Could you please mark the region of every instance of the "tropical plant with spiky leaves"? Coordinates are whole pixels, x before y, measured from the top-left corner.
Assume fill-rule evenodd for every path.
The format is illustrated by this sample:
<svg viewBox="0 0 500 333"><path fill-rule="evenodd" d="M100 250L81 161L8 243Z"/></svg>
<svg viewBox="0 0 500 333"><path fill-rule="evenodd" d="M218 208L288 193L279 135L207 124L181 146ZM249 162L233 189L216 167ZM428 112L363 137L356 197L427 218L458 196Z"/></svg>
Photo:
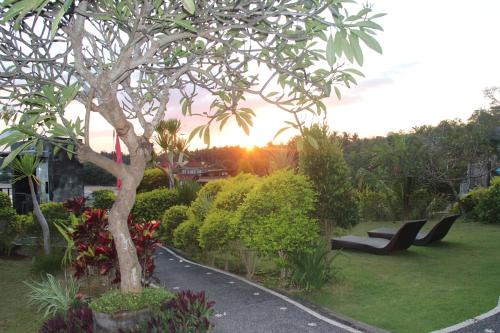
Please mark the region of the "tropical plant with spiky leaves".
<svg viewBox="0 0 500 333"><path fill-rule="evenodd" d="M11 162L10 166L14 170L15 174L13 178L13 182L17 182L22 180L27 179L29 185L34 214L42 229L42 233L44 253L47 255L51 253L50 242L50 232L48 224L41 210L38 202L37 193L35 188L35 184L39 184L39 180L36 176L36 170L41 161L33 154L23 154Z"/></svg>
<svg viewBox="0 0 500 333"><path fill-rule="evenodd" d="M156 132L155 141L161 149L162 153L167 155L169 166L161 169L165 172L169 178L169 187L172 188L175 186L175 175L174 173L176 165L183 165L185 153L188 147L188 140L179 137L179 133L181 128L181 121L176 119L161 120L155 130ZM177 161L174 160L177 155Z"/></svg>

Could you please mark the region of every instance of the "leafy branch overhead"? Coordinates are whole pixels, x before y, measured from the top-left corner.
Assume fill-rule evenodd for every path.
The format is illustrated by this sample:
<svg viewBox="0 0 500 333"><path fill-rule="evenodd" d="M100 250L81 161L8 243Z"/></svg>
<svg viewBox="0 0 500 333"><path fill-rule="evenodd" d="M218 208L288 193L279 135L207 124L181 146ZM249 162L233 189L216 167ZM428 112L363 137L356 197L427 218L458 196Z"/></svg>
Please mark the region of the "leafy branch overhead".
<svg viewBox="0 0 500 333"><path fill-rule="evenodd" d="M212 125L222 128L232 118L245 133L249 133L256 112L248 107L261 100L288 114L292 120L286 125L303 133L303 114L324 115L328 107L321 100L334 92L340 99L340 88L353 86L361 73L350 65L362 64L364 46L382 51L374 36L382 29L375 21L379 16L367 5L359 5L353 0L296 0L268 1L254 0L198 1L130 0L126 1L104 0L4 0L0 5L0 103L3 107L2 117L11 126L1 134L0 145L23 141L22 148L11 151L10 160L29 144L43 150L42 141L49 140L71 156L75 151L80 162L90 162L121 179L122 185L109 215L110 225L120 263L121 287L124 292L137 292L141 290L140 271L136 251L130 247L130 233L126 226L127 217L134 204L135 193L153 153L152 139L156 128L172 109L179 107L184 116L205 118L204 124L192 131L191 137L197 135L209 144ZM94 151L91 147L90 117L96 112L114 129L130 155L130 164L120 164ZM86 108L84 120L76 119L67 106L74 99ZM314 138L306 138L304 142L315 146ZM204 108L198 112L197 101Z"/></svg>
<svg viewBox="0 0 500 333"><path fill-rule="evenodd" d="M332 88L340 99L340 87L356 84L356 76L363 75L355 69L348 68L348 64L363 64L363 44L378 52L383 51L375 38L376 32L383 29L374 21L384 15L375 13L368 5L358 6L352 1L335 0L298 2L294 1L266 2L248 0L223 2L184 0L178 2L150 1L106 1L93 2L68 0L55 2L40 0L36 1L6 0L1 5L2 22L11 24L2 26L1 32L5 38L12 33L12 39L0 52L4 74L1 78L1 89L10 92L1 96L7 106L23 106L33 112L38 111L40 118L47 117L41 105L31 97L49 84L63 90L73 84L79 84L75 98L99 113L101 107L105 108L103 95L110 85L117 94L115 101L125 113L128 119L137 118L148 138L165 113L167 104L173 94L181 96L182 114L208 117L208 123L194 130L191 136L199 135L207 144L210 140L210 125L216 121L221 129L232 117L247 135L253 124L254 110L237 106L246 99L257 96L291 114L295 120L302 111L320 115L327 111L320 99L330 96ZM207 94L213 96L209 110L199 113L193 112L194 97ZM57 134L71 137L82 128L74 128L70 134L55 128ZM89 102L91 89L97 90L98 103ZM8 86L16 79L24 83L23 88ZM38 45L29 50L23 49L22 44ZM297 120L294 127L301 130L303 125ZM33 63L31 58L44 60Z"/></svg>

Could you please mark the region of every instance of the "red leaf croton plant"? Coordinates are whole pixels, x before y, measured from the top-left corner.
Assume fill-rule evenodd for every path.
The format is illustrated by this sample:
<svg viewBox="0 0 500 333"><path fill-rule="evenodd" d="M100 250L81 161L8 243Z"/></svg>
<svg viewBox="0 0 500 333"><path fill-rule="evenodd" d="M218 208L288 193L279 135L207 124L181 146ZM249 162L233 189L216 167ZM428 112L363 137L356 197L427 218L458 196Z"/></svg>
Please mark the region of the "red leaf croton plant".
<svg viewBox="0 0 500 333"><path fill-rule="evenodd" d="M118 259L113 238L108 228L108 220L107 211L100 209L96 209L85 207L85 198L75 198L67 201L63 206L81 219L71 234L77 254L76 259L72 262L75 269L75 277L79 278L89 273L92 268L97 270L100 275L105 276L110 276L114 273L114 278L111 282L116 283L120 281L120 272L118 268ZM144 284L148 284L155 267L153 255L155 248L160 243L154 232L160 224L160 221L135 222L131 213L127 222L132 241L136 249L138 258L142 268Z"/></svg>

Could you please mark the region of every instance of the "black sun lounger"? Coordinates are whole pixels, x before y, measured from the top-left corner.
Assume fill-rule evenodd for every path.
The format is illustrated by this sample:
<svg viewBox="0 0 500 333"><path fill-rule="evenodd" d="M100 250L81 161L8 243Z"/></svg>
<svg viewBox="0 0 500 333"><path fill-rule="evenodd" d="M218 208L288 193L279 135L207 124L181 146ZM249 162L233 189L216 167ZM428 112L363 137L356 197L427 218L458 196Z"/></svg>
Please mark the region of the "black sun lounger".
<svg viewBox="0 0 500 333"><path fill-rule="evenodd" d="M425 224L426 220L415 220L406 222L393 236L390 240L382 238L376 238L353 236L346 236L338 238L332 238L331 243L332 249L353 249L376 254L388 254L395 251L404 250L411 246L413 243L417 234L424 224Z"/></svg>
<svg viewBox="0 0 500 333"><path fill-rule="evenodd" d="M461 215L452 215L444 218L439 222L428 232L419 232L415 238L414 245L423 246L442 240L447 234L451 227L455 221ZM391 228L380 228L373 230L369 231L368 234L371 237L386 239L391 239L398 230Z"/></svg>

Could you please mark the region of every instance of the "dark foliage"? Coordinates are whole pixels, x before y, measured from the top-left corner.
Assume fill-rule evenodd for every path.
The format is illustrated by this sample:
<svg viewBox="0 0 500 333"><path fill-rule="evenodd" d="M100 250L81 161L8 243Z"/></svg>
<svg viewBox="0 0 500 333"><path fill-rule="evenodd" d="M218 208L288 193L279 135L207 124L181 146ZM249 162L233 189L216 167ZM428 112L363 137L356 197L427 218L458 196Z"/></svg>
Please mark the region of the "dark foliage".
<svg viewBox="0 0 500 333"><path fill-rule="evenodd" d="M204 291L196 293L188 290L177 293L175 298L166 303L163 307L161 311L148 321L143 323L136 329L129 331L130 333L204 333L209 331L212 326L210 319L213 313L214 302L207 300Z"/></svg>
<svg viewBox="0 0 500 333"><path fill-rule="evenodd" d="M82 216L82 220L72 235L77 253L77 258L73 264L75 271L75 276L79 278L87 272L89 267L96 267L100 275L115 274L113 282L115 283L120 281L120 275L117 255L114 242L111 234L108 229L108 220L106 212L100 209L92 209L88 208ZM161 224L157 221L153 221L142 223L135 223L131 214L128 219L129 231L137 251L138 258L143 270L143 277L147 282L154 270L154 264L153 253L158 241L154 230Z"/></svg>
<svg viewBox="0 0 500 333"><path fill-rule="evenodd" d="M83 172L82 170L83 178L84 185L105 186L109 186L116 185L116 178L112 174L105 170L93 164L89 163L85 163L83 166Z"/></svg>
<svg viewBox="0 0 500 333"><path fill-rule="evenodd" d="M7 208L8 208L12 207L12 204L10 198L8 194L0 191L0 209Z"/></svg>
<svg viewBox="0 0 500 333"><path fill-rule="evenodd" d="M9 207L0 208L0 253L5 253L9 255L12 248L12 241L15 239L16 235L15 231L13 227L13 223L16 218L16 212L13 208Z"/></svg>
<svg viewBox="0 0 500 333"><path fill-rule="evenodd" d="M139 193L151 191L155 189L162 188L169 188L169 179L166 173L162 170L158 168L150 168L145 170L143 178L137 189L138 194Z"/></svg>
<svg viewBox="0 0 500 333"><path fill-rule="evenodd" d="M92 311L86 304L78 304L70 309L63 315L59 315L46 321L38 333L94 333Z"/></svg>
<svg viewBox="0 0 500 333"><path fill-rule="evenodd" d="M81 216L86 209L86 199L83 197L74 197L74 198L67 200L63 205L63 207L77 216Z"/></svg>
<svg viewBox="0 0 500 333"><path fill-rule="evenodd" d="M40 255L33 258L30 270L34 274L36 275L48 273L50 274L54 274L60 271L62 262L63 254L59 251L55 251L48 255Z"/></svg>
<svg viewBox="0 0 500 333"><path fill-rule="evenodd" d="M177 186L178 193L179 197L179 203L183 205L189 205L196 199L197 195L198 192L201 187L196 181L191 180L187 180L178 185Z"/></svg>
<svg viewBox="0 0 500 333"><path fill-rule="evenodd" d="M116 185L116 177L107 171L91 163L84 163L83 168L83 180L85 185L107 186L111 186ZM116 157L115 153L101 152L101 155L103 155L116 161ZM130 159L129 155L125 154L122 156L123 164L130 164Z"/></svg>

